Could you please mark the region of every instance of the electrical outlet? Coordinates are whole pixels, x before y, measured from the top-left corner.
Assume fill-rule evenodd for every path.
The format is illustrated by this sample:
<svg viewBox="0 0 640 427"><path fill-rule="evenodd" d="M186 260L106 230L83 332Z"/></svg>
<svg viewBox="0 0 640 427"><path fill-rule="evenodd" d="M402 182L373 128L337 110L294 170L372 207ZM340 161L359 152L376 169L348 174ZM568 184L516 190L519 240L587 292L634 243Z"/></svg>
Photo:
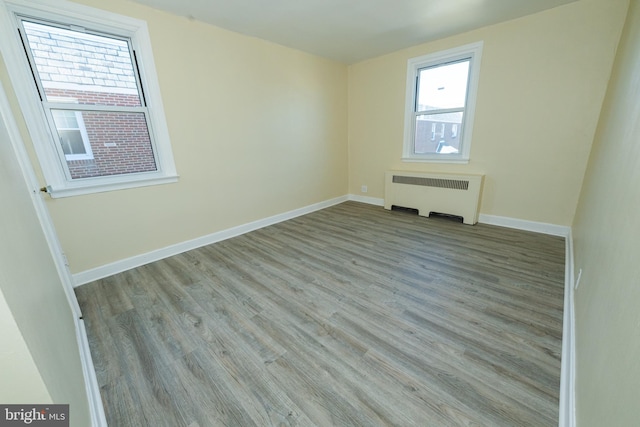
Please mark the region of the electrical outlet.
<svg viewBox="0 0 640 427"><path fill-rule="evenodd" d="M361 192L363 193L367 193L368 189L367 185L362 185L361 188Z"/></svg>

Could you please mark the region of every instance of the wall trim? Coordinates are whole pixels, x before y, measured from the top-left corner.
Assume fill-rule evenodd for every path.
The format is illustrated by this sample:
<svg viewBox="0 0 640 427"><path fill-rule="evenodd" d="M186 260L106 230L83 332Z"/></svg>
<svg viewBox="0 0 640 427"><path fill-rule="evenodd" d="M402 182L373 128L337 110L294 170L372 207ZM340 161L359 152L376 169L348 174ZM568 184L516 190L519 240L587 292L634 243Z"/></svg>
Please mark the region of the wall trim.
<svg viewBox="0 0 640 427"><path fill-rule="evenodd" d="M479 222L485 224L505 227L551 235L565 237L569 236L571 229L569 226L564 226L546 223L525 220L514 218L482 214L479 215Z"/></svg>
<svg viewBox="0 0 640 427"><path fill-rule="evenodd" d="M480 213L479 218L480 223L517 229L564 237L569 236L571 229L569 226L564 226L546 223L525 220L514 218L484 214ZM360 202L378 206L384 206L384 199L352 194L348 194L348 200Z"/></svg>
<svg viewBox="0 0 640 427"><path fill-rule="evenodd" d="M348 194L348 200L350 201L354 201L368 204L378 206L384 206L384 199L365 196L352 194Z"/></svg>
<svg viewBox="0 0 640 427"><path fill-rule="evenodd" d="M197 248L218 242L303 215L348 201L348 196L341 196L331 199L248 223L217 232L194 239L172 245L98 267L78 273L73 275L73 282L75 287L153 262Z"/></svg>
<svg viewBox="0 0 640 427"><path fill-rule="evenodd" d="M98 383L92 358L89 345L88 338L83 318L74 317L76 329L76 338L79 346L81 363L85 380L85 385L90 404L90 411L92 427L108 427L100 393L100 387Z"/></svg>
<svg viewBox="0 0 640 427"><path fill-rule="evenodd" d="M569 229L565 245L565 284L563 318L563 333L561 363L561 372L559 418L559 427L575 427L576 423L575 404L576 400L575 391L576 348L575 337L575 321L574 290L575 292L573 238L571 229Z"/></svg>

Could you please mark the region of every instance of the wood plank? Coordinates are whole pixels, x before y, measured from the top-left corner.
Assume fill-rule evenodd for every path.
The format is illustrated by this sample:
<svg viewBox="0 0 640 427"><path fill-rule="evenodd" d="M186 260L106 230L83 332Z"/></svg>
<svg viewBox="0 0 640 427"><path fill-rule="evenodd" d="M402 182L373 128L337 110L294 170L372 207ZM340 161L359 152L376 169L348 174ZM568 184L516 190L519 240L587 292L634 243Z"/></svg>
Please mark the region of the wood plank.
<svg viewBox="0 0 640 427"><path fill-rule="evenodd" d="M110 426L353 426L556 425L558 416L564 268L564 239L481 224L470 226L440 219L420 217L353 202L348 202L128 271L78 288L76 292L86 320L90 343Z"/></svg>

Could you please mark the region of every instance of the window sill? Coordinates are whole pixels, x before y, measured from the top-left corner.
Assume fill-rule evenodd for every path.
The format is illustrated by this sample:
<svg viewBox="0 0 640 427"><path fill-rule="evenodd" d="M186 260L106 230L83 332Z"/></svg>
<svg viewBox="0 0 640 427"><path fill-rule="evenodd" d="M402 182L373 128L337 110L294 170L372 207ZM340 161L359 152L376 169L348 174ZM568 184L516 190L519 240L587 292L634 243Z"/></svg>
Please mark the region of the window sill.
<svg viewBox="0 0 640 427"><path fill-rule="evenodd" d="M53 198L61 198L98 193L149 186L174 183L178 181L179 175L170 175L166 176L145 177L132 180L130 176L126 180L115 180L111 182L94 183L90 184L84 181L79 185L60 187L55 187L47 186L47 193Z"/></svg>
<svg viewBox="0 0 640 427"><path fill-rule="evenodd" d="M414 162L417 163L442 163L463 164L468 164L470 159L454 158L425 158L407 157L403 157L401 160L406 163Z"/></svg>

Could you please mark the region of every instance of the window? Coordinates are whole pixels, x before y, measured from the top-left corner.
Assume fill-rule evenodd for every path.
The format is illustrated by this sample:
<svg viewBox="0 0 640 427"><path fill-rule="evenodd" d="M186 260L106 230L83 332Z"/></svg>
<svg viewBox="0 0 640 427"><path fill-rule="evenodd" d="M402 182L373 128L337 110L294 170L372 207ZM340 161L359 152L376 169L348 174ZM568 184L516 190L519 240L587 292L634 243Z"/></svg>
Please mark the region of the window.
<svg viewBox="0 0 640 427"><path fill-rule="evenodd" d="M405 118L405 130L403 160L408 161L453 162L468 162L469 158L473 121L482 47L481 42L408 60Z"/></svg>
<svg viewBox="0 0 640 427"><path fill-rule="evenodd" d="M33 140L51 196L59 197L169 182L175 182L177 178L160 98L146 26L144 22L71 3L62 2L54 8L21 0L0 0L1 47Z"/></svg>
<svg viewBox="0 0 640 427"><path fill-rule="evenodd" d="M88 160L93 159L92 151L81 114L77 111L65 110L51 110L56 130L60 141L61 147L68 162L76 160Z"/></svg>

